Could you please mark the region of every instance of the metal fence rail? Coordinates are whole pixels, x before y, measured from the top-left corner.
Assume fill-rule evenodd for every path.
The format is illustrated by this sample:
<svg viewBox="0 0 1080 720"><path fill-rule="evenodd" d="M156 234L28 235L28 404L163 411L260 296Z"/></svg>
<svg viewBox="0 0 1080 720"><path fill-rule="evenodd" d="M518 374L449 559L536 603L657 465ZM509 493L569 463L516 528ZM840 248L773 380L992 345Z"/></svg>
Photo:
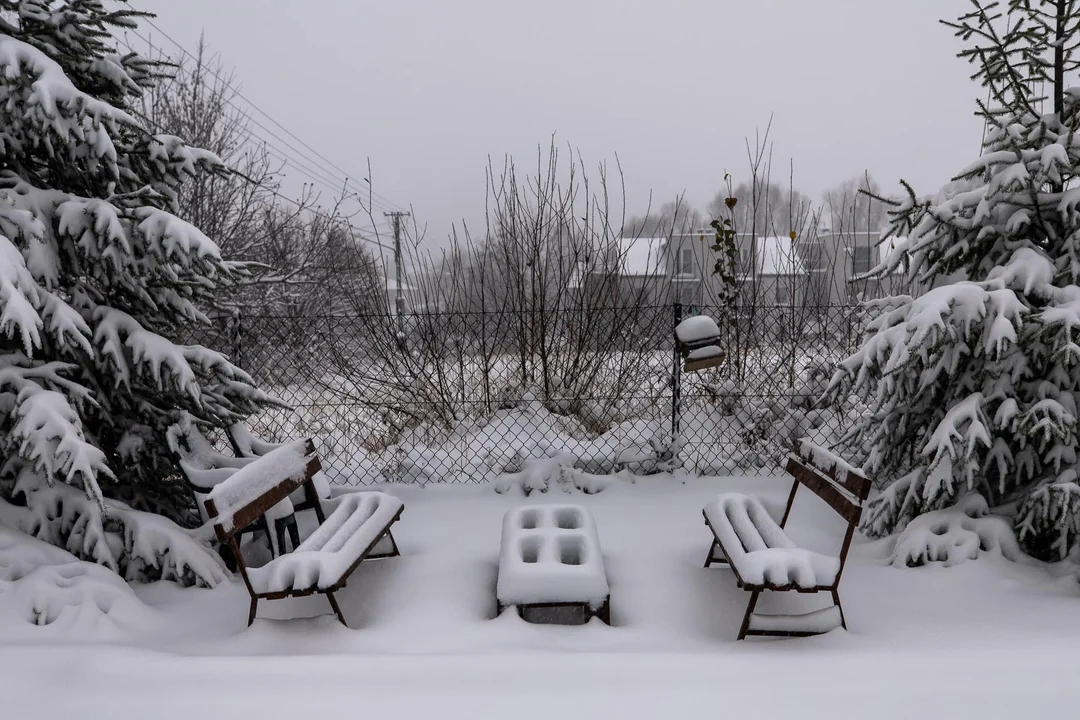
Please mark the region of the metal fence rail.
<svg viewBox="0 0 1080 720"><path fill-rule="evenodd" d="M192 329L190 339L226 353L290 409L268 409L249 420L254 432L270 440L313 437L332 483L356 485L386 481L463 483L487 481L528 467L531 459L555 457L583 472L601 474L628 468L639 473L678 468L697 474L770 474L779 470L794 439L807 435L828 444L849 428L849 419L816 403L836 361L857 348L859 321L853 306L763 307L720 312L718 308L685 308L668 304L652 306L436 313L297 316L237 314L217 319L212 327ZM679 316L699 313L718 318L727 361L719 367L685 375L673 384L673 325Z"/></svg>

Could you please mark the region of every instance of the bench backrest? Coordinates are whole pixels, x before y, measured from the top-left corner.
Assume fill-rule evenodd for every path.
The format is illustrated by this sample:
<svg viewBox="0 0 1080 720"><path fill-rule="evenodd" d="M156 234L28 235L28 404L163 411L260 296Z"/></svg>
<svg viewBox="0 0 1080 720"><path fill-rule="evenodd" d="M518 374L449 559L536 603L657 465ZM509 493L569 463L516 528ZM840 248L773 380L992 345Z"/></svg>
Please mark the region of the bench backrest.
<svg viewBox="0 0 1080 720"><path fill-rule="evenodd" d="M786 519L798 485L803 485L820 497L836 512L851 524L856 524L861 516L862 506L869 494L871 484L864 474L827 450L803 440L788 458L787 470L797 481L793 488L785 514Z"/></svg>
<svg viewBox="0 0 1080 720"><path fill-rule="evenodd" d="M232 448L237 457L255 457L267 454L287 443L270 443L254 436L245 423L236 423L226 428L225 432Z"/></svg>
<svg viewBox="0 0 1080 720"><path fill-rule="evenodd" d="M803 439L788 458L787 471L795 478L781 522L781 527L785 526L791 512L799 485L807 487L825 502L847 522L847 528L839 554L840 570L835 581L838 585L856 527L860 519L864 503L871 488L871 482L862 472L827 450Z"/></svg>
<svg viewBox="0 0 1080 720"><path fill-rule="evenodd" d="M250 496L241 498L231 508L218 508L213 495L207 497L205 503L206 511L212 521L218 518L224 510L230 513L229 517L215 523L215 531L221 542L228 542L244 528L255 522L275 505L303 486L310 501L318 502L312 478L322 467L311 440L307 440L304 447L306 466L302 476L276 478L266 477L267 482L255 487ZM242 470L247 474L257 474L261 472L275 473L276 467L272 454L257 459Z"/></svg>

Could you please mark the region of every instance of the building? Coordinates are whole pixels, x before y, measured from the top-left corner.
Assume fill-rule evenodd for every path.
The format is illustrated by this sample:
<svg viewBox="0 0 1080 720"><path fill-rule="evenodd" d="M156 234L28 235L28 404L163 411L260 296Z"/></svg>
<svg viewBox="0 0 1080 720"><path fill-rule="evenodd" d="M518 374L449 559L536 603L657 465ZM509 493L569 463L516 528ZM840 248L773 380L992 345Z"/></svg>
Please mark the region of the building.
<svg viewBox="0 0 1080 720"><path fill-rule="evenodd" d="M818 306L848 305L861 299L869 299L910 292L906 276L902 270L898 269L884 276L867 277L869 273L887 261L901 239L893 238L883 244L879 232L853 232L835 233L824 227L813 237L798 244L798 249L808 271L807 304Z"/></svg>
<svg viewBox="0 0 1080 720"><path fill-rule="evenodd" d="M669 238L621 238L611 249L603 274L613 273L617 276L623 298L632 297L650 304L680 303L689 307L708 307L717 305L724 289L723 280L715 271L718 253L712 249L716 235L711 229L674 235ZM741 235L737 238L738 252L736 275L738 279L740 305L799 306L805 302L809 276L804 260L788 237L757 237Z"/></svg>

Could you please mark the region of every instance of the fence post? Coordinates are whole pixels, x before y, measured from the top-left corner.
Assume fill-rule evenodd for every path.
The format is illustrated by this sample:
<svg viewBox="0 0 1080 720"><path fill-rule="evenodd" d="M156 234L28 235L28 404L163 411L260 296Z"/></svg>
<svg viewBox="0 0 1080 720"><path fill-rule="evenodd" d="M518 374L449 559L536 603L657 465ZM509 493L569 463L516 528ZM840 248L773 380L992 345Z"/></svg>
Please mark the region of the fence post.
<svg viewBox="0 0 1080 720"><path fill-rule="evenodd" d="M673 462L677 454L677 447L680 430L681 400L681 358L678 348L676 334L676 329L683 317L683 305L677 301L673 307L673 322L672 331L673 355L672 378L671 382L672 390L672 404L671 427L672 444L671 449Z"/></svg>
<svg viewBox="0 0 1080 720"><path fill-rule="evenodd" d="M242 369L244 368L243 357L243 325L242 310L238 307L234 312L234 317L233 340L235 364Z"/></svg>

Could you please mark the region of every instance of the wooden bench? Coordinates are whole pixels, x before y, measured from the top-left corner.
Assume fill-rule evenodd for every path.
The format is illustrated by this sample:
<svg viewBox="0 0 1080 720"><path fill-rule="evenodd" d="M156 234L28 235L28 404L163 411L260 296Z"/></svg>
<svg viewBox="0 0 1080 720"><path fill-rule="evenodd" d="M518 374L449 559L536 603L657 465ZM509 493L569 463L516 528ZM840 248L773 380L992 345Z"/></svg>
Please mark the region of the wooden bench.
<svg viewBox="0 0 1080 720"><path fill-rule="evenodd" d="M322 466L310 441L295 441L253 461L216 486L206 498L205 505L219 540L231 548L251 599L248 626L254 621L259 599L270 600L324 593L340 623L347 625L334 593L344 587L350 575L363 560L398 555L399 551L390 530L404 510L400 499L381 492L348 493L339 497L330 515L326 515L312 479ZM246 567L236 538L245 527L257 522L269 509L300 488L304 491L317 516L319 526L291 552L277 556L261 567ZM391 551L384 553L372 553L384 538L389 540Z"/></svg>
<svg viewBox="0 0 1080 720"><path fill-rule="evenodd" d="M198 512L204 523L209 520L205 505L205 499L217 485L233 475L237 470L250 464L255 459L240 456L230 457L218 452L196 426L193 418L186 416L167 430L167 439L174 461L184 477L191 492ZM264 533L272 555L278 554L279 548L285 548L285 537L287 532L295 547L299 544L293 499L285 499L268 510L266 514L241 531L241 535ZM224 545L222 556L231 569L236 569L236 561L228 547Z"/></svg>
<svg viewBox="0 0 1080 720"><path fill-rule="evenodd" d="M787 470L794 480L781 521L778 525L756 497L735 493L723 494L703 510L703 517L715 536L704 567L717 563L730 566L739 586L752 593L738 635L739 641L749 635L794 637L821 634L839 626L847 628L838 592L838 588L853 536L871 485L864 474L822 448L804 440L788 458ZM799 547L784 531L800 484L814 492L848 523L839 556L824 555ZM760 593L765 590L807 593L830 592L834 606L801 615L766 615L754 613Z"/></svg>

